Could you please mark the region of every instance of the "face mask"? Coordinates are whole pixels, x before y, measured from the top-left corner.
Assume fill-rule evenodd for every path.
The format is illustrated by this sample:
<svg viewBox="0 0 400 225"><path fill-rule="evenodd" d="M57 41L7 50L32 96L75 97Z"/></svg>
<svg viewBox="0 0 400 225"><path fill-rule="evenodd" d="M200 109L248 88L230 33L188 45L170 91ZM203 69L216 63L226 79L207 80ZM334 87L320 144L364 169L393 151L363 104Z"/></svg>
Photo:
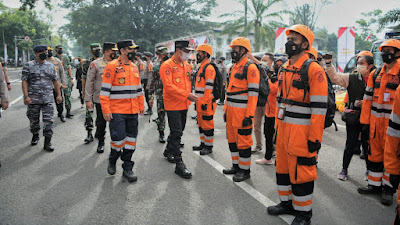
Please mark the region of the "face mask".
<svg viewBox="0 0 400 225"><path fill-rule="evenodd" d="M199 63L200 62L204 59L199 53L196 55L196 58Z"/></svg>
<svg viewBox="0 0 400 225"><path fill-rule="evenodd" d="M189 53L187 53L183 52L183 54L181 58L182 61L185 61L189 59L191 55L190 51Z"/></svg>
<svg viewBox="0 0 400 225"><path fill-rule="evenodd" d="M74 64L77 65L79 64L79 60L77 58L75 61L74 59Z"/></svg>
<svg viewBox="0 0 400 225"><path fill-rule="evenodd" d="M239 61L245 53L244 52L241 56L240 53L234 50L232 50L230 54L231 54L232 61L235 63Z"/></svg>
<svg viewBox="0 0 400 225"><path fill-rule="evenodd" d="M100 57L100 51L94 51L93 54L95 57Z"/></svg>
<svg viewBox="0 0 400 225"><path fill-rule="evenodd" d="M48 58L51 58L53 56L53 52L51 51L49 51L48 54Z"/></svg>
<svg viewBox="0 0 400 225"><path fill-rule="evenodd" d="M47 54L46 53L43 53L39 54L39 57L41 60L45 60L47 58Z"/></svg>
<svg viewBox="0 0 400 225"><path fill-rule="evenodd" d="M317 60L318 61L322 61L322 57L318 57Z"/></svg>
<svg viewBox="0 0 400 225"><path fill-rule="evenodd" d="M167 55L161 60L165 61L169 59L168 55Z"/></svg>
<svg viewBox="0 0 400 225"><path fill-rule="evenodd" d="M388 52L384 52L380 55L382 56L382 60L386 63L389 64L396 60L395 54L393 53Z"/></svg>
<svg viewBox="0 0 400 225"><path fill-rule="evenodd" d="M136 55L136 53L134 52L129 52L127 55L128 59L132 61L133 61Z"/></svg>
<svg viewBox="0 0 400 225"><path fill-rule="evenodd" d="M56 52L59 54L63 54L63 50L61 49Z"/></svg>
<svg viewBox="0 0 400 225"><path fill-rule="evenodd" d="M288 56L289 60L292 56L299 54L302 50L301 47L301 43L300 45L296 45L293 41L288 41L285 45L285 51Z"/></svg>
<svg viewBox="0 0 400 225"><path fill-rule="evenodd" d="M117 57L116 53L111 53L110 56L110 58L114 60L114 59L118 58Z"/></svg>
<svg viewBox="0 0 400 225"><path fill-rule="evenodd" d="M357 71L361 74L363 75L364 74L367 72L367 67L364 65L357 65Z"/></svg>

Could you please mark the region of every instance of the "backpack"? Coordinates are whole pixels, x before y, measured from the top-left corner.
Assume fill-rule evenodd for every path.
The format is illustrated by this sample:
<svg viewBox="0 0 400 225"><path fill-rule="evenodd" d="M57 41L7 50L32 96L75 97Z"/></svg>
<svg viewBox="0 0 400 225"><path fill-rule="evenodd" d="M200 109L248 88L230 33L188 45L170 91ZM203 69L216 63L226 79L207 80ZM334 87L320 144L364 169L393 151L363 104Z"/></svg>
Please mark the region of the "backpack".
<svg viewBox="0 0 400 225"><path fill-rule="evenodd" d="M248 68L251 64L255 64L260 73L259 88L259 93L258 97L257 106L265 106L267 102L267 100L269 93L270 89L268 81L267 71L260 65L254 63L248 62L247 62L244 68L243 73L245 79L247 79L247 76Z"/></svg>
<svg viewBox="0 0 400 225"><path fill-rule="evenodd" d="M325 72L326 79L327 79L328 88L328 92L327 111L325 117L325 121L324 128L327 128L333 125L335 125L335 130L338 131L336 123L334 120L336 109L335 97L335 93L332 82L329 77ZM312 59L307 59L303 64L299 72L302 82L304 86L304 91L303 102L304 102L306 95L306 94L310 89L308 81L309 81L308 73L309 67L313 61L314 62L316 61ZM285 70L282 66L282 71L286 71Z"/></svg>
<svg viewBox="0 0 400 225"><path fill-rule="evenodd" d="M203 68L202 73L200 73L199 77L201 78L202 76L205 80L205 72L206 68L210 65L212 65L215 70L216 74L214 81L213 90L212 92L214 97L213 100L214 101L219 100L221 97L223 87L222 76L222 75L219 70L215 63L207 63Z"/></svg>

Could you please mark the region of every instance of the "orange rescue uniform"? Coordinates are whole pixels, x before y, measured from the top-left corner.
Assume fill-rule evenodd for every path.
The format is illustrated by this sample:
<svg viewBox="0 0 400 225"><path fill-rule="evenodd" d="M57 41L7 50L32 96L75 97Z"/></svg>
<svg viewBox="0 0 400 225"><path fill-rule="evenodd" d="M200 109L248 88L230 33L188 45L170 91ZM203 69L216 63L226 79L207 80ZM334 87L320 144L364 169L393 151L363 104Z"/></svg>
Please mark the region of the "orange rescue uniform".
<svg viewBox="0 0 400 225"><path fill-rule="evenodd" d="M386 65L383 66L380 72L375 79L375 84L373 80L375 70L370 74L364 96L362 109L360 119L361 124L370 124L370 152L368 155L368 161L367 165L368 173L368 185L376 186L378 187L382 185L382 178L383 180L383 184L390 187L389 177L389 173L384 172L384 167L383 163L384 159L384 150L386 134L389 123L389 118L392 110L396 89L399 84L399 79L398 75L400 67L400 63L398 61L388 73L386 73Z"/></svg>
<svg viewBox="0 0 400 225"><path fill-rule="evenodd" d="M304 89L305 85L301 79L299 72L304 62L308 59L308 55L304 54L296 63L291 66L290 61L284 65L279 75L278 101L276 112L276 127L277 131L276 142L276 170L278 193L281 201L289 201L291 198L293 207L296 211L308 212L312 209L312 197L314 185L314 180L317 180L316 161L317 151L310 153L308 146L308 141L317 142L321 142L324 129L324 124L327 107L327 102L328 90L325 72L319 64L314 62L310 64L308 72L308 82L309 90L305 93Z"/></svg>
<svg viewBox="0 0 400 225"><path fill-rule="evenodd" d="M259 86L260 74L255 64L248 65L247 78L239 79L235 76L242 76L245 65L249 62L248 58L244 58L233 66L231 70L231 74L227 91L226 103L225 107L227 136L229 146L231 153L233 165L242 169L249 173L250 172L251 156L251 147L253 144L252 135L252 125L244 127L243 128L242 123L245 118L254 118L255 110L257 105Z"/></svg>
<svg viewBox="0 0 400 225"><path fill-rule="evenodd" d="M206 147L213 148L214 125L214 116L216 109L217 105L212 94L216 72L214 68L211 64L206 67L205 74L203 74L204 65L205 66L211 62L208 60L201 63L201 64L196 77L195 90L195 94L200 98L196 103L197 119L200 135L201 144L202 142ZM208 108L205 110L201 109L203 104Z"/></svg>

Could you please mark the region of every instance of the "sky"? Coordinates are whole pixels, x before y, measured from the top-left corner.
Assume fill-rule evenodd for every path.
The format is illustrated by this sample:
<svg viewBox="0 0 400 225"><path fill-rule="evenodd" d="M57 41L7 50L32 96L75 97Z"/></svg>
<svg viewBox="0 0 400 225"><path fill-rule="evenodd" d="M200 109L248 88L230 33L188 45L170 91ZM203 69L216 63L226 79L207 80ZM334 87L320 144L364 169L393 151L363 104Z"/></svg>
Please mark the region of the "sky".
<svg viewBox="0 0 400 225"><path fill-rule="evenodd" d="M361 13L371 11L376 9L380 9L385 13L391 9L400 7L400 0L331 0L332 3L323 7L320 13L316 26L319 27L324 27L330 32L337 33L338 27L349 26L356 26L356 20L362 18ZM244 7L236 0L217 0L218 5L212 12L209 18L212 21L221 21L219 15L237 10L243 10ZM68 14L68 10L56 6L63 0L51 0L55 6L53 15L57 14L57 20L53 20L54 30L55 31L60 27L69 22L64 17ZM306 3L313 4L315 0L285 0L285 2L276 6L271 10L280 10L284 8L286 9L293 10L296 5L301 5ZM18 8L20 4L19 0L3 0L4 4L9 7ZM43 2L39 0L39 4L35 10L42 10L44 6ZM285 16L282 22L287 23L289 16ZM44 9L44 13L48 13L48 10ZM384 34L379 34L377 38L384 38L379 36Z"/></svg>

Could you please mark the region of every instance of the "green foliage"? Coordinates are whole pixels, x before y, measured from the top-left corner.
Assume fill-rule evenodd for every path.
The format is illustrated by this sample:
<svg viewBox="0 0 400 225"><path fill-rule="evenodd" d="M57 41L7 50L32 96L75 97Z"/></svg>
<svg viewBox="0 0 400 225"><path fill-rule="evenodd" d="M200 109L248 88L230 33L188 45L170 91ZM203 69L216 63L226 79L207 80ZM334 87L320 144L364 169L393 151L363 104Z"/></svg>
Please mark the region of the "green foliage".
<svg viewBox="0 0 400 225"><path fill-rule="evenodd" d="M250 33L254 33L255 39L254 48L255 48L253 52L258 52L263 44L268 42L270 45L267 47L272 51L274 47L275 33L276 28L281 27L286 27L286 24L273 20L278 18L281 22L283 20L281 15L287 11L284 10L271 12L271 7L284 1L280 0L251 0L248 8L249 14L247 20L247 27L245 23L246 19L244 10L240 10L225 14L221 15L221 18L233 17L234 19L227 21L223 24L224 26L223 34L236 35L239 31L241 36L246 36L250 34ZM239 2L244 5L246 4L244 0L240 0Z"/></svg>
<svg viewBox="0 0 400 225"><path fill-rule="evenodd" d="M154 46L156 43L186 35L204 31L210 28L210 23L204 21L210 14L212 8L216 6L216 0L207 0L200 3L194 0L180 0L170 1L148 0L97 0L89 1L65 0L63 6L72 10L68 15L70 22L59 30L63 37L67 36L76 39L76 44L83 48L76 48L78 54L81 54L87 57L89 52L89 44L93 42L100 42L111 41L116 42L123 39L133 39L140 47L140 51L154 51Z"/></svg>
<svg viewBox="0 0 400 225"><path fill-rule="evenodd" d="M289 20L290 25L298 24L302 24L307 26L312 30L316 29L315 28L315 24L318 19L321 9L326 5L331 3L331 2L327 0L319 1L315 0L313 4L313 5L308 4L304 4L300 6L296 6L294 10L294 11L289 12L290 16Z"/></svg>
<svg viewBox="0 0 400 225"><path fill-rule="evenodd" d="M363 18L356 21L358 25L357 33L360 37L360 40L365 40L371 33L371 36L370 41L374 41L378 39L375 34L377 32L371 29L371 27L378 24L379 18L382 14L382 12L379 8L375 10L367 13L362 13Z"/></svg>
<svg viewBox="0 0 400 225"><path fill-rule="evenodd" d="M367 50L369 51L371 49L372 43L371 41L366 41L364 40L366 39L361 36L357 34L356 33L355 42L355 48L356 52L363 51L363 50Z"/></svg>
<svg viewBox="0 0 400 225"><path fill-rule="evenodd" d="M390 25L394 25L395 30L396 29L400 29L400 8L395 9L391 10L384 15L380 18L378 19L379 25L379 30L381 30L387 26Z"/></svg>
<svg viewBox="0 0 400 225"><path fill-rule="evenodd" d="M38 0L20 0L21 4L22 4L20 9L24 11L28 9L32 9L36 7L36 2L37 4ZM46 8L50 9L50 11L53 7L51 3L51 0L43 0L44 3Z"/></svg>
<svg viewBox="0 0 400 225"><path fill-rule="evenodd" d="M321 28L316 28L314 32L315 36L315 40L314 42L318 44L318 50L325 52L331 52L335 57L337 53L337 34L333 33L328 33L327 29L325 28L319 29Z"/></svg>

